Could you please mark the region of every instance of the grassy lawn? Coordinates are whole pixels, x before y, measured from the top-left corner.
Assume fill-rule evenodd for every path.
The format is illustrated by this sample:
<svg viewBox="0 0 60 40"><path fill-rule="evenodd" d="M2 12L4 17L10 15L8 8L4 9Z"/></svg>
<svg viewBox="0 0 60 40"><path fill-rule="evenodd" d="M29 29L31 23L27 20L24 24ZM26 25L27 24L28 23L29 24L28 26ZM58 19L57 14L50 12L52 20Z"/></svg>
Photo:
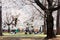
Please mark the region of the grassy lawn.
<svg viewBox="0 0 60 40"><path fill-rule="evenodd" d="M45 37L47 36L43 34L44 33L40 34L27 34L27 35L23 33L25 32L20 33L20 32L16 34L13 34L5 32L5 33L2 34L5 36L0 36L0 40L18 40L16 39L21 40L43 40L44 38ZM50 39L48 40L60 40L60 35L55 35L58 37Z"/></svg>
<svg viewBox="0 0 60 40"><path fill-rule="evenodd" d="M47 36L42 33L43 34L24 34L24 32L20 33L20 32L15 34L7 33L7 32L2 34L6 37L45 37Z"/></svg>

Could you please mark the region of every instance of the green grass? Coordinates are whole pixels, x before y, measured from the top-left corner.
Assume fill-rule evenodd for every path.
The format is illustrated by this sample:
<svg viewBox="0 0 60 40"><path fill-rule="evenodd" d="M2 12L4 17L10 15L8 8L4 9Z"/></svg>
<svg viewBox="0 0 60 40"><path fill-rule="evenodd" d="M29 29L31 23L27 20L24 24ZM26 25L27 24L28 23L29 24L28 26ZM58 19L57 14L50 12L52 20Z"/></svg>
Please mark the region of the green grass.
<svg viewBox="0 0 60 40"><path fill-rule="evenodd" d="M24 34L24 32L20 33L20 32L16 34L6 33L8 32L2 34L6 37L45 37L47 36L42 33L43 34Z"/></svg>

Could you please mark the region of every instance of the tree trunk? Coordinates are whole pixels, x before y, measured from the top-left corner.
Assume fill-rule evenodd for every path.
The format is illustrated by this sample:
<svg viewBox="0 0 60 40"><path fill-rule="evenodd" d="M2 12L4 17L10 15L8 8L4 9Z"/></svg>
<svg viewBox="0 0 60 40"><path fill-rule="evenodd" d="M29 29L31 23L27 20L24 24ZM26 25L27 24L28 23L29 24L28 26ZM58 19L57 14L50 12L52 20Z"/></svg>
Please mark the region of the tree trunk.
<svg viewBox="0 0 60 40"><path fill-rule="evenodd" d="M47 26L47 38L53 38L57 36L55 35L53 27L54 27L54 19L52 15L53 10L52 12L52 10L49 10L46 12L47 16L47 20L46 18ZM52 6L53 2L53 0L47 0L48 2L48 9Z"/></svg>
<svg viewBox="0 0 60 40"><path fill-rule="evenodd" d="M10 33L10 24L8 24L8 33Z"/></svg>
<svg viewBox="0 0 60 40"><path fill-rule="evenodd" d="M2 36L2 13L1 9L2 7L0 5L0 36Z"/></svg>
<svg viewBox="0 0 60 40"><path fill-rule="evenodd" d="M57 15L57 35L59 35L60 33L60 10L59 8Z"/></svg>
<svg viewBox="0 0 60 40"><path fill-rule="evenodd" d="M15 28L17 24L17 18L15 18Z"/></svg>
<svg viewBox="0 0 60 40"><path fill-rule="evenodd" d="M60 33L60 10L59 8L57 15L57 35L59 35ZM58 1L58 5L60 5L60 0Z"/></svg>
<svg viewBox="0 0 60 40"><path fill-rule="evenodd" d="M10 26L8 26L8 33L10 33Z"/></svg>
<svg viewBox="0 0 60 40"><path fill-rule="evenodd" d="M60 8L59 6L55 8L50 8L54 5L52 5L54 0L47 0L48 4L47 6L49 7L47 8L41 4L39 0L35 0L36 4L46 13L47 17L46 21L47 25L47 38L51 38L56 37L56 36L53 29L54 24L53 15L52 17L52 12Z"/></svg>
<svg viewBox="0 0 60 40"><path fill-rule="evenodd" d="M52 13L49 13L49 15L47 15L47 20L46 18L47 26L47 38L51 38L56 37L54 33L53 27L54 23L54 19L53 18Z"/></svg>

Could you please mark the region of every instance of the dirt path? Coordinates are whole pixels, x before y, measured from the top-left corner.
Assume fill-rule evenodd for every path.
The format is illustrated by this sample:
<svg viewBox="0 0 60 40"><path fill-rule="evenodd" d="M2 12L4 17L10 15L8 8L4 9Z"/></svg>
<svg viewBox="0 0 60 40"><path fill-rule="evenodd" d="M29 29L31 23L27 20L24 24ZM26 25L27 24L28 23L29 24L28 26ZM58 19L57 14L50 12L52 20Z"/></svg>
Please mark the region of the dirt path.
<svg viewBox="0 0 60 40"><path fill-rule="evenodd" d="M33 37L29 38L25 37L27 38L23 37L0 37L0 40L43 40L43 38L31 38ZM52 39L48 39L51 40L60 40L60 38L54 38Z"/></svg>

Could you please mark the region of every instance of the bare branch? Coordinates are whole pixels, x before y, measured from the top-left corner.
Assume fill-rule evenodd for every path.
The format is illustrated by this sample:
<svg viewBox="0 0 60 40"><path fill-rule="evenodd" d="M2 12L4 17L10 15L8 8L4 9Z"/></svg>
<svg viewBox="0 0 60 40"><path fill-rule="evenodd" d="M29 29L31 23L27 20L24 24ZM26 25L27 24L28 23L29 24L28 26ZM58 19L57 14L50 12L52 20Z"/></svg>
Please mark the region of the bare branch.
<svg viewBox="0 0 60 40"><path fill-rule="evenodd" d="M33 4L36 2L29 0L30 3L31 1L31 5L35 7L33 8L36 8L37 12L38 10L41 15L40 16L44 18L44 14L38 9L40 8L38 8Z"/></svg>
<svg viewBox="0 0 60 40"><path fill-rule="evenodd" d="M45 16L44 15L37 7L32 4L39 12L42 16L41 17Z"/></svg>
<svg viewBox="0 0 60 40"><path fill-rule="evenodd" d="M35 2L41 9L45 11L46 10L48 9L40 3L39 0L35 0Z"/></svg>
<svg viewBox="0 0 60 40"><path fill-rule="evenodd" d="M60 9L60 6L57 7L53 8L55 7L50 7L52 8L48 9L54 11Z"/></svg>
<svg viewBox="0 0 60 40"><path fill-rule="evenodd" d="M48 4L51 5L52 5L53 1L54 0L47 0Z"/></svg>

